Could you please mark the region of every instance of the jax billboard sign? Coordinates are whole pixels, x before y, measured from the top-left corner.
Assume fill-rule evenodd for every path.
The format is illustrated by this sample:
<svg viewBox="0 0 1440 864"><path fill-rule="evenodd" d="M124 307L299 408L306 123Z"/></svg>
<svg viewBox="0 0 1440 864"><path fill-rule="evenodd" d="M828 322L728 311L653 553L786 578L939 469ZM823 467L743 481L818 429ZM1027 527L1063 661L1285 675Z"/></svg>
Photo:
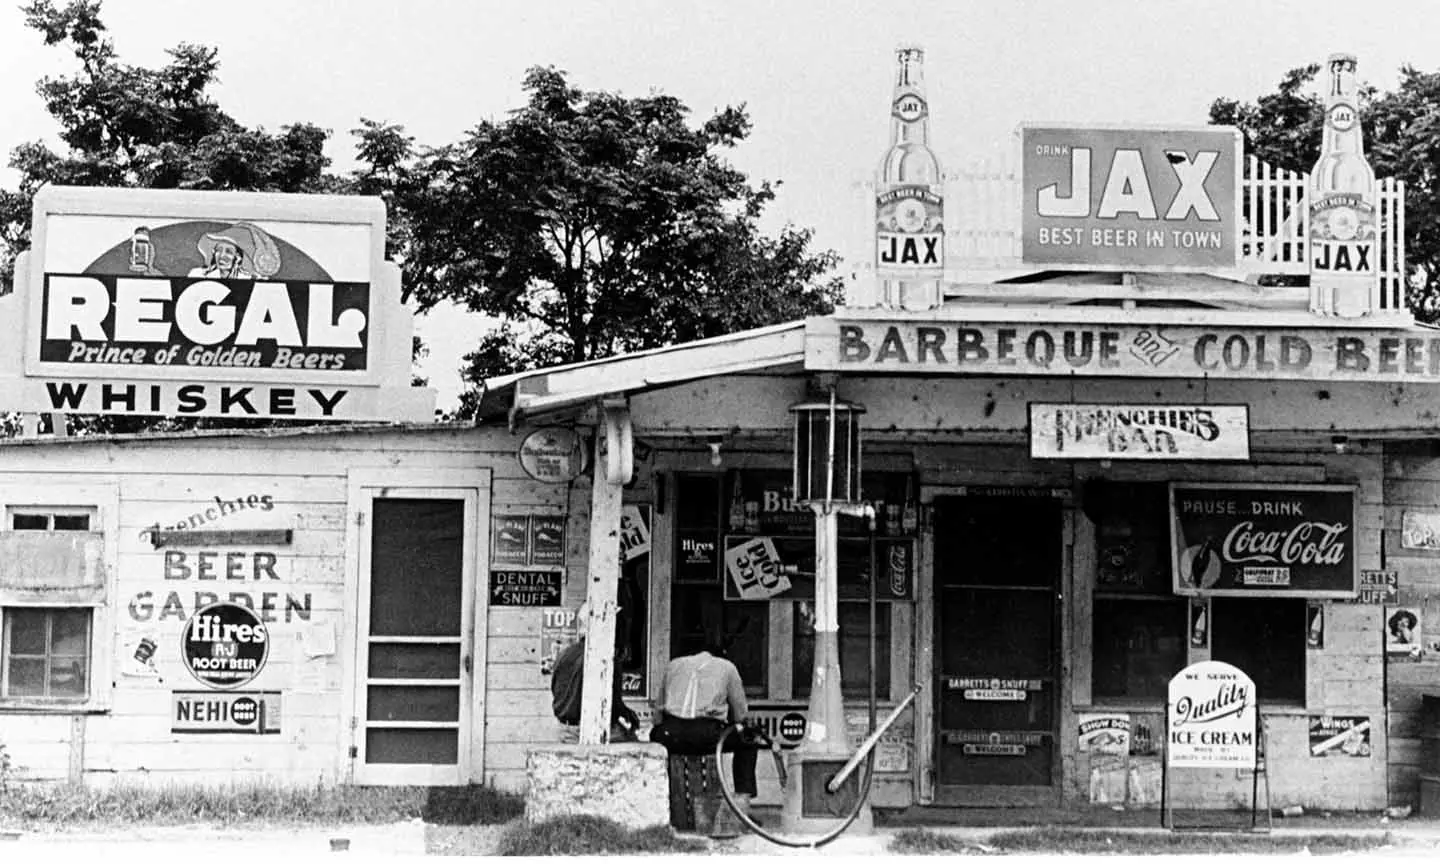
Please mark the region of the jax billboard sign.
<svg viewBox="0 0 1440 864"><path fill-rule="evenodd" d="M0 350L0 410L352 420L429 420L433 416L434 391L410 387L412 314L401 306L398 267L384 259L385 211L379 199L364 197L46 187L34 199L32 250L17 262L16 293L0 301L15 338Z"/></svg>
<svg viewBox="0 0 1440 864"><path fill-rule="evenodd" d="M1234 127L1162 128L1128 128L1027 125L1020 128L1022 151L1022 260L1028 265L1140 271L1149 270L1178 271L1234 268L1239 256L1241 135Z"/></svg>

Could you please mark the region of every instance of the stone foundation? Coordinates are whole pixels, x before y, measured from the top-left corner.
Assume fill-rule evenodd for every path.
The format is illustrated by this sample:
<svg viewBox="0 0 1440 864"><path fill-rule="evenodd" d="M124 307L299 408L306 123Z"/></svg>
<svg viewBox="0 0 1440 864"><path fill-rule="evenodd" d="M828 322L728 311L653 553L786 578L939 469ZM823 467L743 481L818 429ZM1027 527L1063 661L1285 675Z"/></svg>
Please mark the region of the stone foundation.
<svg viewBox="0 0 1440 864"><path fill-rule="evenodd" d="M667 753L662 745L645 743L627 743L585 747L577 744L532 745L527 752L526 818L535 821L566 814L585 814L606 817L633 829L669 823Z"/></svg>

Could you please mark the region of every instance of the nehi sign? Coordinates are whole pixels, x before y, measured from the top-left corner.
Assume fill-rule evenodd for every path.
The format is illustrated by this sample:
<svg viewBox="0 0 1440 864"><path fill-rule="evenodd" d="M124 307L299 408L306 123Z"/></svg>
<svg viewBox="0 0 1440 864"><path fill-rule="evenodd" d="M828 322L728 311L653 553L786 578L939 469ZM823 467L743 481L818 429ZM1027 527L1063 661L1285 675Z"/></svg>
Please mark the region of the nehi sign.
<svg viewBox="0 0 1440 864"><path fill-rule="evenodd" d="M1354 487L1171 483L1173 590L1177 595L1248 596L1300 596L1320 598L1354 598L1358 589L1355 545L1356 495Z"/></svg>

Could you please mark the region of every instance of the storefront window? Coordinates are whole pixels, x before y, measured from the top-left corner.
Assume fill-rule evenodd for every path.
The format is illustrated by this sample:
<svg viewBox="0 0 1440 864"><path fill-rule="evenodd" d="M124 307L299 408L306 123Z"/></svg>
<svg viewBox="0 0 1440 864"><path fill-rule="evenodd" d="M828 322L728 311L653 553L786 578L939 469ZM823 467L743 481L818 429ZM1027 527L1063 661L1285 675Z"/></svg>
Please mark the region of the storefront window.
<svg viewBox="0 0 1440 864"><path fill-rule="evenodd" d="M1256 685L1257 697L1264 704L1280 703L1302 705L1305 701L1306 600L1297 598L1241 598L1217 597L1212 600L1212 659L1229 663L1249 675Z"/></svg>
<svg viewBox="0 0 1440 864"><path fill-rule="evenodd" d="M730 658L736 665L749 696L762 698L768 693L769 637L768 602L727 599L722 588L721 479L719 475L681 474L676 477L677 488L675 570L672 588L670 657L682 656L702 650L708 638L719 638L728 643Z"/></svg>
<svg viewBox="0 0 1440 864"><path fill-rule="evenodd" d="M696 653L703 649L708 638L718 637L727 643L729 659L736 664L748 697L764 697L768 691L767 683L769 661L768 630L768 603L725 601L718 585L712 587L676 586L672 599L671 657Z"/></svg>
<svg viewBox="0 0 1440 864"><path fill-rule="evenodd" d="M791 472L781 469L761 469L712 474L680 474L676 477L675 566L672 584L672 657L698 650L710 635L728 639L731 655L751 696L769 697L772 683L788 665L791 672L791 697L801 699L808 695L814 654L813 632L816 561L814 515L809 507L791 500ZM870 640L868 601L873 589L879 604L877 634L877 693L889 699L892 604L914 599L914 541L918 520L913 478L909 474L877 472L864 476L864 496L876 505L876 522L851 516L840 519L837 563L842 679L847 696L867 695ZM769 631L772 605L793 617L794 640L778 645Z"/></svg>
<svg viewBox="0 0 1440 864"><path fill-rule="evenodd" d="M1186 665L1187 599L1173 595L1169 551L1167 490L1164 483L1121 484L1102 482L1089 485L1085 492L1085 508L1096 525L1097 570L1095 574L1092 693L1095 699L1165 699L1169 680Z"/></svg>
<svg viewBox="0 0 1440 864"><path fill-rule="evenodd" d="M847 697L867 697L869 693L870 639L869 603L844 602L839 604L839 642L842 691ZM815 615L813 601L794 602L795 648L793 658L793 688L796 698L808 698L812 683L815 643ZM888 700L890 693L891 603L877 603L875 661L877 699Z"/></svg>

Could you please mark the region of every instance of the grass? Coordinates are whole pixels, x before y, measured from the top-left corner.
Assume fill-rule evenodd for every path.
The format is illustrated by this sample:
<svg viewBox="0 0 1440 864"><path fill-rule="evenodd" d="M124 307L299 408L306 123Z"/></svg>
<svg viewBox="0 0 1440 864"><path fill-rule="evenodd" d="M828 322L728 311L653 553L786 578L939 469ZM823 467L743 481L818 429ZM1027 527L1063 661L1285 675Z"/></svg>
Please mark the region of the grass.
<svg viewBox="0 0 1440 864"><path fill-rule="evenodd" d="M987 837L983 842L923 829L907 829L896 833L887 850L893 854L999 854L1016 853L1149 855L1155 854L1336 854L1370 850L1396 845L1396 839L1388 833L1347 834L1321 833L1300 835L1144 832L1049 827L1022 831L1002 831Z"/></svg>
<svg viewBox="0 0 1440 864"><path fill-rule="evenodd" d="M322 784L300 787L271 784L237 784L222 786L176 785L118 785L102 788L12 782L0 797L0 827L88 827L125 822L155 825L210 824L221 826L236 824L320 825L389 823L413 819L442 824L497 824L510 821L523 814L523 798L484 786L445 788L407 787L368 787Z"/></svg>
<svg viewBox="0 0 1440 864"><path fill-rule="evenodd" d="M540 822L520 821L503 830L492 854L504 856L519 856L706 853L709 847L705 841L695 838L678 837L668 826L653 826L641 829L628 829L611 820L591 815L569 815L551 818Z"/></svg>

